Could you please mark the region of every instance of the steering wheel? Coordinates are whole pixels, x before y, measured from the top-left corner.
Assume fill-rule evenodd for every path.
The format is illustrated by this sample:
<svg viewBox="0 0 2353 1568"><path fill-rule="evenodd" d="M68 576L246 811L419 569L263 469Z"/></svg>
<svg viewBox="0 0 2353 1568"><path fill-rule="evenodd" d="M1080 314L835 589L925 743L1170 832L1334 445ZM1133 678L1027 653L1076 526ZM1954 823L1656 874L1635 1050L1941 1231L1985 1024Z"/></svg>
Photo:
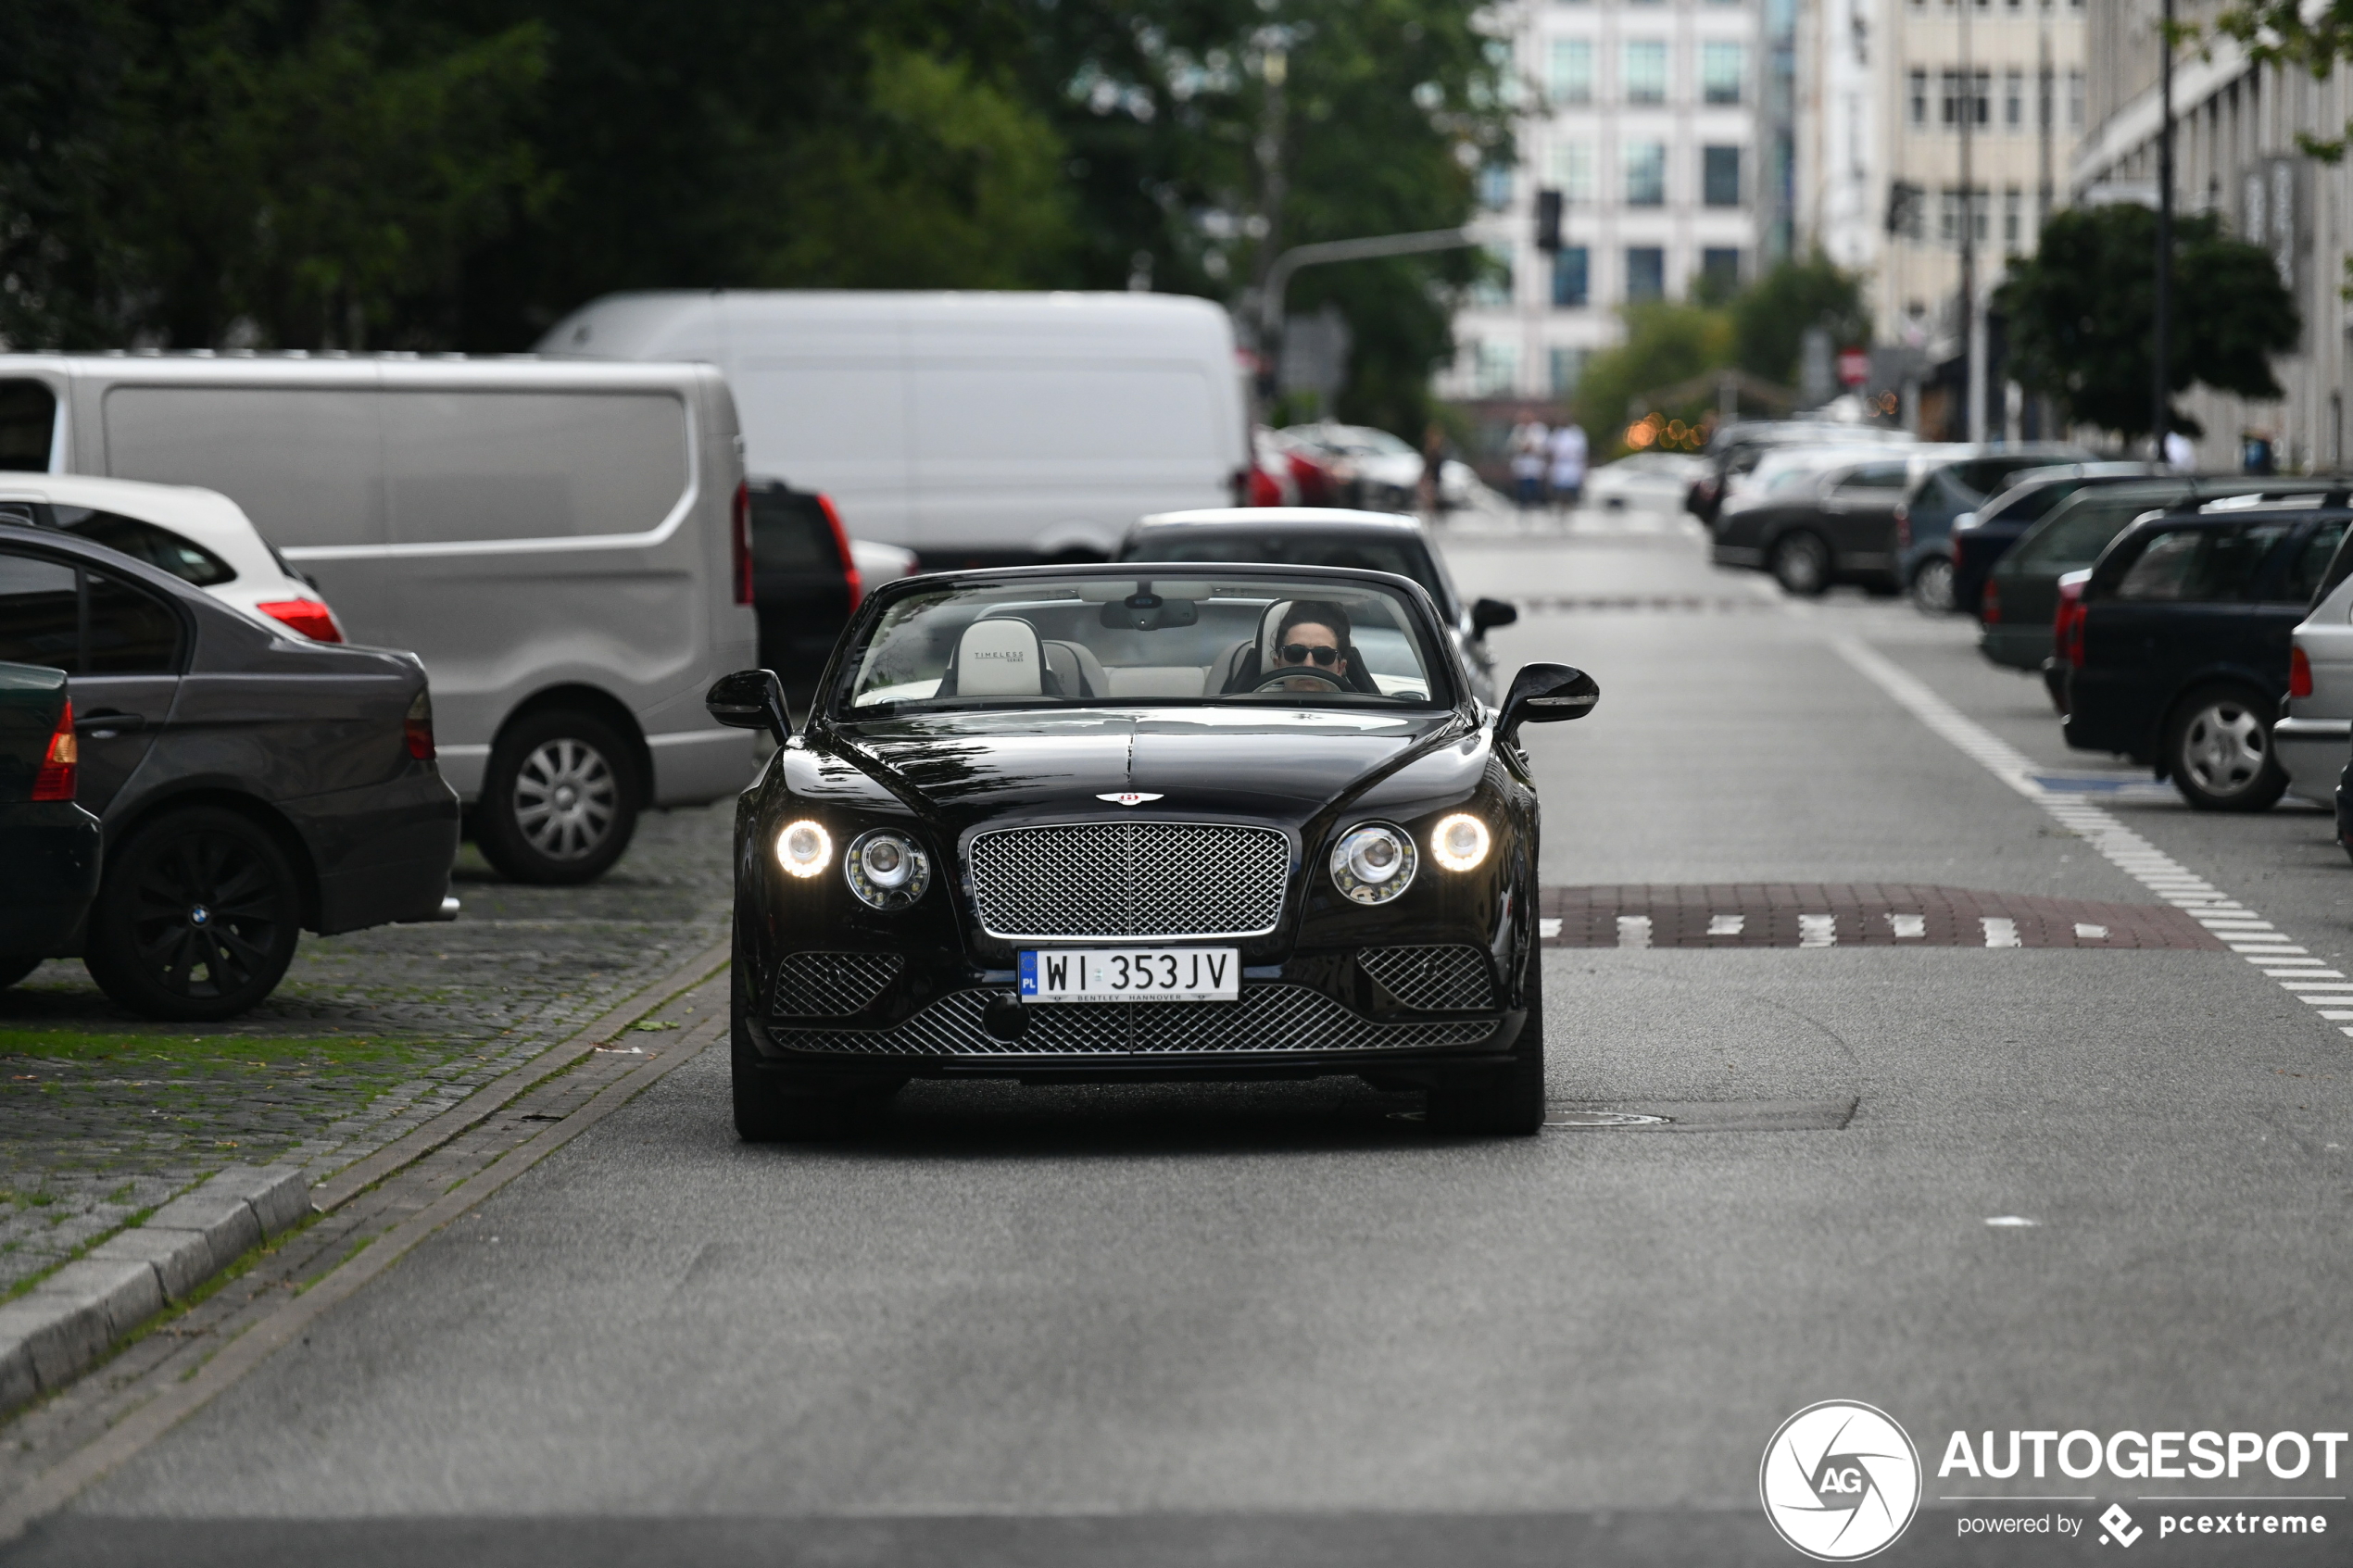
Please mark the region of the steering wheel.
<svg viewBox="0 0 2353 1568"><path fill-rule="evenodd" d="M1286 666L1272 671L1262 676L1251 688L1253 692L1276 689L1299 689L1289 687L1288 683L1303 678L1319 682L1331 691L1343 692L1350 690L1343 679L1336 674L1311 665Z"/></svg>

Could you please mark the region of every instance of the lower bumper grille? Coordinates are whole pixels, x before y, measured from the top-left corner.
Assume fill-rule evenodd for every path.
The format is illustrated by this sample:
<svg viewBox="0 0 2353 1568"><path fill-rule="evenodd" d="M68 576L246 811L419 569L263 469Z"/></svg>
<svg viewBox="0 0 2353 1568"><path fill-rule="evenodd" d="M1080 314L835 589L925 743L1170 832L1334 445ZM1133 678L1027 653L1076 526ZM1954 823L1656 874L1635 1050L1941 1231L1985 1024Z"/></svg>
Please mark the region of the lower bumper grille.
<svg viewBox="0 0 2353 1568"><path fill-rule="evenodd" d="M1494 1004L1487 956L1478 948L1461 945L1368 948L1358 954L1358 966L1406 1008L1424 1010L1469 1010L1489 1009Z"/></svg>
<svg viewBox="0 0 2353 1568"><path fill-rule="evenodd" d="M865 1010L897 975L904 964L900 955L854 952L803 952L787 955L779 965L773 995L773 1012L778 1015L802 1017L847 1017Z"/></svg>
<svg viewBox="0 0 2353 1568"><path fill-rule="evenodd" d="M1063 1057L1140 1054L1192 1055L1409 1050L1477 1045L1493 1032L1491 1020L1388 1025L1365 1020L1320 992L1291 985L1246 986L1236 1003L1081 1003L1030 1007L1026 1033L1017 1041L998 1040L982 1027L985 992L955 992L889 1030L776 1029L772 1034L777 1046L792 1050L872 1056L984 1056Z"/></svg>

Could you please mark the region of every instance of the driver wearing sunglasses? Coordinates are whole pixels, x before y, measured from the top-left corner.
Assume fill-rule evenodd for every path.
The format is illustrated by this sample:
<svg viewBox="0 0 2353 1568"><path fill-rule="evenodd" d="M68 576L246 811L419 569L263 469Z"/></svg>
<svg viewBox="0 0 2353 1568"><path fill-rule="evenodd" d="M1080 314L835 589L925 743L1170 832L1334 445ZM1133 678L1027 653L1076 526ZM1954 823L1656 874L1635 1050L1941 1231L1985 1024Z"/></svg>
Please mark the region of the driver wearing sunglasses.
<svg viewBox="0 0 2353 1568"><path fill-rule="evenodd" d="M1313 670L1345 687L1349 666L1345 653L1350 645L1351 626L1345 611L1330 602L1303 600L1293 603L1281 621L1275 649L1279 667ZM1330 691L1332 683L1304 678L1287 689Z"/></svg>

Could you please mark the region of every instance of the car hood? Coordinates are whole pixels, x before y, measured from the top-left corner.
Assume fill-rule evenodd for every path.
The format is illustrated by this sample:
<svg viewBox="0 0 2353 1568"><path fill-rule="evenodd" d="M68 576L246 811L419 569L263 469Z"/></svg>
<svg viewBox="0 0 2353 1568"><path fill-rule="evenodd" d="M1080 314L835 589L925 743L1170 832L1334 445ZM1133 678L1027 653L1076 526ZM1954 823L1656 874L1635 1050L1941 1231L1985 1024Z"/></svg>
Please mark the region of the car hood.
<svg viewBox="0 0 2353 1568"><path fill-rule="evenodd" d="M829 746L941 827L959 833L998 818L1023 820L1201 813L1298 825L1468 727L1456 712L1397 714L1306 709L1254 711L1206 707L1198 710L1088 709L1062 713L966 713L920 716L838 727ZM1122 801L1131 795L1152 795L1151 801Z"/></svg>

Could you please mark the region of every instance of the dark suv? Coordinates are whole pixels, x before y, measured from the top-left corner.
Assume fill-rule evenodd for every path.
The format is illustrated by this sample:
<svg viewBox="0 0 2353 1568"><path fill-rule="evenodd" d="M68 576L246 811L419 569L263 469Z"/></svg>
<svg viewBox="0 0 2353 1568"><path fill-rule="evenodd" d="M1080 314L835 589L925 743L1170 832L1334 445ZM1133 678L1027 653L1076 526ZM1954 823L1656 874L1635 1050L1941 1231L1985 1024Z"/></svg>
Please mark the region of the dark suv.
<svg viewBox="0 0 2353 1568"><path fill-rule="evenodd" d="M2192 806L2208 809L2260 810L2276 801L2288 782L2272 752L2270 728L2288 688L2292 629L2303 619L2352 518L2340 495L2325 507L2266 505L2259 497L2228 499L2139 521L2102 552L2082 588L2081 601L2059 621L2057 657L2066 670L2067 703L2064 730L2069 746L2153 760L2159 778L2170 778Z"/></svg>

